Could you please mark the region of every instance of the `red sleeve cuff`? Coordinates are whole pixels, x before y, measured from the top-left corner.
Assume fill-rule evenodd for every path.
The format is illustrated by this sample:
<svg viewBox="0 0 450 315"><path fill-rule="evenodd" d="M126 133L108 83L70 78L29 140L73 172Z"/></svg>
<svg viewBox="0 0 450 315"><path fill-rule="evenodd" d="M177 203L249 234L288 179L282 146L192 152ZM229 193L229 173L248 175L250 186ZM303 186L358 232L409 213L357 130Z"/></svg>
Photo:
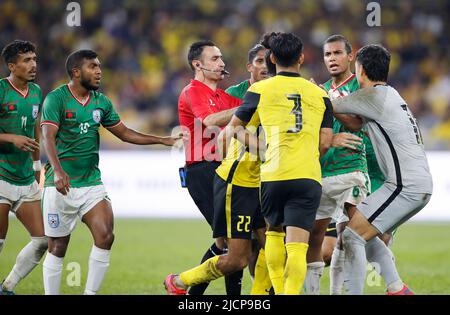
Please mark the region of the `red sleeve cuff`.
<svg viewBox="0 0 450 315"><path fill-rule="evenodd" d="M55 128L59 128L59 124L55 122L47 120L43 121L40 124L41 128L44 125L51 125L57 127Z"/></svg>

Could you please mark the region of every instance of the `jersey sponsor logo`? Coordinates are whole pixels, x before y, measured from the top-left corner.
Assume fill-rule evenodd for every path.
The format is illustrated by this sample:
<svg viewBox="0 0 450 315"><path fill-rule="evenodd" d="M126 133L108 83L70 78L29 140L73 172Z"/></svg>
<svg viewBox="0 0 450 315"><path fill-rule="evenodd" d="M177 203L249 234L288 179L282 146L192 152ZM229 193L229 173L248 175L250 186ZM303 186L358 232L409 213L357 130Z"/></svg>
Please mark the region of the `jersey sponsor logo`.
<svg viewBox="0 0 450 315"><path fill-rule="evenodd" d="M98 123L101 121L101 110L99 109L95 109L92 114L92 117L95 122Z"/></svg>
<svg viewBox="0 0 450 315"><path fill-rule="evenodd" d="M59 215L57 214L48 214L48 221L49 225L51 228L55 228L59 227L60 222L59 219Z"/></svg>
<svg viewBox="0 0 450 315"><path fill-rule="evenodd" d="M36 119L38 116L39 109L39 105L33 105L32 111L32 115L33 119Z"/></svg>
<svg viewBox="0 0 450 315"><path fill-rule="evenodd" d="M66 111L65 112L65 119L68 120L76 120L76 112L68 110Z"/></svg>

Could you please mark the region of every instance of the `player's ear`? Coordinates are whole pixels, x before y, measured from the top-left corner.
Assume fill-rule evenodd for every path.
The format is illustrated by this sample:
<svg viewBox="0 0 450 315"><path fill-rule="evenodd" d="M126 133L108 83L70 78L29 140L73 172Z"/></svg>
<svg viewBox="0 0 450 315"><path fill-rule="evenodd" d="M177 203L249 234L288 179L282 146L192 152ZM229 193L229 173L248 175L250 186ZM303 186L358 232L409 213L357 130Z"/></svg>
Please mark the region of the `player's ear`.
<svg viewBox="0 0 450 315"><path fill-rule="evenodd" d="M274 55L272 52L270 55L270 61L274 64L276 64L276 60Z"/></svg>
<svg viewBox="0 0 450 315"><path fill-rule="evenodd" d="M247 63L247 68L248 72L252 72L253 68L252 70L253 67L253 64L251 63Z"/></svg>
<svg viewBox="0 0 450 315"><path fill-rule="evenodd" d="M348 55L348 61L351 62L354 60L354 56L353 52L350 52Z"/></svg>
<svg viewBox="0 0 450 315"><path fill-rule="evenodd" d="M13 72L15 69L15 63L8 63L7 65L10 72Z"/></svg>
<svg viewBox="0 0 450 315"><path fill-rule="evenodd" d="M304 55L303 52L300 56L299 61L299 65L302 65L304 61Z"/></svg>
<svg viewBox="0 0 450 315"><path fill-rule="evenodd" d="M76 78L80 77L80 69L76 68L73 68L72 71L72 78Z"/></svg>
<svg viewBox="0 0 450 315"><path fill-rule="evenodd" d="M195 70L199 70L199 68L201 64L200 64L199 60L193 60L192 63L193 67Z"/></svg>

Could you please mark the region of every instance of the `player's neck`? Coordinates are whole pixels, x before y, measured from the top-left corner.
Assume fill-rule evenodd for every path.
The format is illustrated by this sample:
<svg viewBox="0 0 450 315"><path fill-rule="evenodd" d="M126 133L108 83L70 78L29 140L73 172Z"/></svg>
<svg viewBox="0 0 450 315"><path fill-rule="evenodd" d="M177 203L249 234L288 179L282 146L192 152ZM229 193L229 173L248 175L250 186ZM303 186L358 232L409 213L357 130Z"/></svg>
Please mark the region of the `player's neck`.
<svg viewBox="0 0 450 315"><path fill-rule="evenodd" d="M72 92L77 99L83 100L87 98L90 94L90 90L87 89L80 84L75 82L71 80L68 84L69 87L71 92Z"/></svg>
<svg viewBox="0 0 450 315"><path fill-rule="evenodd" d="M22 92L26 92L28 89L28 81L24 80L21 79L14 75L10 74L11 75L7 78L15 88Z"/></svg>
<svg viewBox="0 0 450 315"><path fill-rule="evenodd" d="M361 87L364 88L373 87L379 85L381 85L386 86L387 84L386 82L382 81L373 81L367 80L363 82L362 81Z"/></svg>
<svg viewBox="0 0 450 315"><path fill-rule="evenodd" d="M277 64L276 67L277 74L281 72L299 73L299 66L297 65L288 67L284 67Z"/></svg>
<svg viewBox="0 0 450 315"><path fill-rule="evenodd" d="M344 82L351 76L354 74L352 73L349 68L348 70L336 76L333 76L332 79L332 83L334 87L337 87Z"/></svg>
<svg viewBox="0 0 450 315"><path fill-rule="evenodd" d="M193 78L196 80L204 84L210 88L211 90L216 91L218 83L217 81L212 80L208 79L201 75L197 75Z"/></svg>

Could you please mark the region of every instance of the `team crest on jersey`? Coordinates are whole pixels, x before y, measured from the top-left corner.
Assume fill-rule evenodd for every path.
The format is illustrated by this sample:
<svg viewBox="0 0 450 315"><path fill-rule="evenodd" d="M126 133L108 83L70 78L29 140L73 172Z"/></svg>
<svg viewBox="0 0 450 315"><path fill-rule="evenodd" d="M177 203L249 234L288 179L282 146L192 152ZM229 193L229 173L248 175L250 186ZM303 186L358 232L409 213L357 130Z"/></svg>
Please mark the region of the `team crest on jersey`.
<svg viewBox="0 0 450 315"><path fill-rule="evenodd" d="M95 122L98 123L101 121L101 110L99 109L95 109L92 114L92 117Z"/></svg>
<svg viewBox="0 0 450 315"><path fill-rule="evenodd" d="M33 119L36 119L38 116L39 109L39 105L33 105L32 114Z"/></svg>
<svg viewBox="0 0 450 315"><path fill-rule="evenodd" d="M76 120L76 112L68 110L66 110L65 113L65 119L68 120Z"/></svg>
<svg viewBox="0 0 450 315"><path fill-rule="evenodd" d="M48 214L48 222L50 227L52 228L56 228L58 227L60 223L58 214Z"/></svg>
<svg viewBox="0 0 450 315"><path fill-rule="evenodd" d="M12 113L17 112L17 104L13 103L14 102L10 102L8 103L3 105L5 108L7 112Z"/></svg>

